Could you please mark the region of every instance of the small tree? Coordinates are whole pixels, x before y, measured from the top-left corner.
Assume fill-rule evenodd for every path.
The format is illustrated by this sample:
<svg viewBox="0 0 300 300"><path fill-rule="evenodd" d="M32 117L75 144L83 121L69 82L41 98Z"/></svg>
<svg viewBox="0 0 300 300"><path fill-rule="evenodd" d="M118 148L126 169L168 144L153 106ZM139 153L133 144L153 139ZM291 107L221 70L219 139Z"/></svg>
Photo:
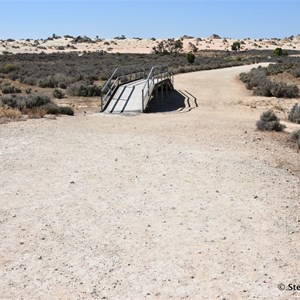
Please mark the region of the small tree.
<svg viewBox="0 0 300 300"><path fill-rule="evenodd" d="M237 41L232 44L231 49L234 51L240 50L241 45L240 42Z"/></svg>
<svg viewBox="0 0 300 300"><path fill-rule="evenodd" d="M283 55L283 51L282 48L276 48L273 53L274 53L274 55L278 56L282 56Z"/></svg>
<svg viewBox="0 0 300 300"><path fill-rule="evenodd" d="M195 60L195 55L191 52L190 51L187 55L187 59L190 64L193 64Z"/></svg>

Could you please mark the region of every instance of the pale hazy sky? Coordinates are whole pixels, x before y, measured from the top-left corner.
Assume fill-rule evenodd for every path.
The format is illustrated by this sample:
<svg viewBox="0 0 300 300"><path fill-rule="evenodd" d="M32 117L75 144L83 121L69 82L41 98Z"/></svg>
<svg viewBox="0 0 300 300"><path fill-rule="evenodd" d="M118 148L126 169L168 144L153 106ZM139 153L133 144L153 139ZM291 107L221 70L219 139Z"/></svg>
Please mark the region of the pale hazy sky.
<svg viewBox="0 0 300 300"><path fill-rule="evenodd" d="M107 38L112 38L123 34L127 37L142 37L146 38L155 37L179 37L186 34L198 37L207 37L214 33L224 37L244 38L249 37L257 38L262 37L283 37L300 34L300 0L264 0L260 1L250 0L171 0L136 0L132 1L124 0L67 0L63 1L57 0L37 0L33 1L21 0L0 0L0 39L13 38L46 38L54 33L58 35L86 35L92 37L97 36Z"/></svg>

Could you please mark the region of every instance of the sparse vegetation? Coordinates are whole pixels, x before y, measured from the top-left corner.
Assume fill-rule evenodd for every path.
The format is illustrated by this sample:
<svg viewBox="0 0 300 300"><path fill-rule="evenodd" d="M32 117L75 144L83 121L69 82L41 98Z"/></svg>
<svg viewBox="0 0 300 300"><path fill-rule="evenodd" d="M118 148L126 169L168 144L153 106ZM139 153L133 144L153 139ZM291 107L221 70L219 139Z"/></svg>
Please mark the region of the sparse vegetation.
<svg viewBox="0 0 300 300"><path fill-rule="evenodd" d="M297 151L300 151L300 129L296 130L291 133L291 137L293 141L295 141L297 149Z"/></svg>
<svg viewBox="0 0 300 300"><path fill-rule="evenodd" d="M54 75L50 75L41 79L38 81L38 85L43 88L57 88L57 87L61 88L66 89L69 84L75 81L76 81L76 79L69 77L63 74L58 74L60 73Z"/></svg>
<svg viewBox="0 0 300 300"><path fill-rule="evenodd" d="M200 51L195 53L195 58L194 63L190 63L187 59L187 54L181 53L182 45L182 40L168 39L162 45L161 51L156 54L138 54L100 53L96 52L92 53L85 52L82 56L72 52L47 54L43 53L39 54L28 54L0 55L0 78L2 78L1 85L9 83L22 91L17 95L18 99L23 98L28 99L30 95L41 94L54 95L55 99L60 99L63 93L65 99L75 96L82 97L99 97L102 82L108 78L115 67L131 64L144 66L145 70L149 70L152 65L168 64L174 74L236 66L241 65L268 60L268 57L275 61L283 61L266 70L266 77L283 72L287 72L296 77L300 68L299 59L283 56L279 58L272 55L273 51L258 51L256 50L244 52L209 51ZM54 104L45 104L47 107L47 112L59 113ZM167 55L161 55L166 52L162 48L167 45ZM9 93L17 93L19 90L10 90ZM277 93L281 93L282 88L276 88ZM79 42L83 39L81 37L77 37ZM19 105L24 102L17 101ZM16 84L11 84L13 79Z"/></svg>
<svg viewBox="0 0 300 300"><path fill-rule="evenodd" d="M291 136L293 140L300 140L300 129L296 130L291 133Z"/></svg>
<svg viewBox="0 0 300 300"><path fill-rule="evenodd" d="M3 83L0 87L0 92L1 90L3 94L14 94L23 92L21 90L21 89L13 85L10 85L12 84L5 82L7 83Z"/></svg>
<svg viewBox="0 0 300 300"><path fill-rule="evenodd" d="M176 40L174 39L168 39L167 41L165 40L161 41L157 46L153 47L153 52L156 54L165 54L163 55L175 53L176 54L181 52L183 48L183 44L181 39Z"/></svg>
<svg viewBox="0 0 300 300"><path fill-rule="evenodd" d="M269 80L266 80L262 82L255 88L254 93L254 95L271 97L282 98L294 98L298 97L299 93L299 88L295 85L288 85L284 83L279 83L273 82Z"/></svg>
<svg viewBox="0 0 300 300"><path fill-rule="evenodd" d="M61 107L59 107L59 112L60 114L71 115L71 116L74 115L74 111L71 107L65 106Z"/></svg>
<svg viewBox="0 0 300 300"><path fill-rule="evenodd" d="M8 64L4 64L1 68L0 66L0 73L8 74L12 72L17 71L21 68L20 67L18 64L12 63L6 63Z"/></svg>
<svg viewBox="0 0 300 300"><path fill-rule="evenodd" d="M77 36L77 37L73 39L72 43L93 43L94 41L90 38L86 36L80 37L82 36Z"/></svg>
<svg viewBox="0 0 300 300"><path fill-rule="evenodd" d="M296 78L300 78L300 66L299 66L297 67L296 67L292 69L291 70L290 72L292 76Z"/></svg>
<svg viewBox="0 0 300 300"><path fill-rule="evenodd" d="M288 119L292 122L295 123L300 124L300 104L294 104L294 105L290 111L288 115Z"/></svg>
<svg viewBox="0 0 300 300"><path fill-rule="evenodd" d="M287 98L295 98L299 96L299 88L294 84L289 85L285 83L279 82L275 82L269 79L268 76L275 75L283 72L288 70L287 65L273 64L268 67L269 68L264 68L260 67L253 69L248 73L240 73L240 80L246 84L246 88L252 90L254 95L264 96L268 97Z"/></svg>
<svg viewBox="0 0 300 300"><path fill-rule="evenodd" d="M257 121L256 126L258 130L265 131L271 131L282 132L285 127L284 125L280 124L280 120L279 119L273 111L269 110L267 111L262 113L259 120Z"/></svg>
<svg viewBox="0 0 300 300"><path fill-rule="evenodd" d="M84 82L78 82L73 84L68 87L67 92L70 96L76 96L87 97L100 96L101 94L101 90L98 86Z"/></svg>
<svg viewBox="0 0 300 300"><path fill-rule="evenodd" d="M55 104L48 96L41 94L33 94L31 95L8 95L0 97L0 106L1 110L8 109L12 109L17 110L21 113L34 115L43 117L42 116L46 114L64 114L73 115L74 111L69 107L60 107Z"/></svg>
<svg viewBox="0 0 300 300"><path fill-rule="evenodd" d="M22 114L20 111L20 110L7 107L1 107L0 105L0 118L8 118L6 119L16 120L20 118Z"/></svg>
<svg viewBox="0 0 300 300"><path fill-rule="evenodd" d="M273 55L280 56L287 54L281 49L283 48L276 48L273 53L275 54Z"/></svg>
<svg viewBox="0 0 300 300"><path fill-rule="evenodd" d="M192 52L189 52L187 55L187 59L190 64L193 64L195 60L196 57L195 56Z"/></svg>
<svg viewBox="0 0 300 300"><path fill-rule="evenodd" d="M64 96L64 94L62 90L60 89L55 89L53 92L53 97L58 99L62 99Z"/></svg>
<svg viewBox="0 0 300 300"><path fill-rule="evenodd" d="M123 35L115 37L114 38L114 39L119 40L124 40L127 38Z"/></svg>
<svg viewBox="0 0 300 300"><path fill-rule="evenodd" d="M90 53L80 56L76 53L31 54L0 55L0 77L10 78L11 77L25 84L50 88L60 88L64 89L75 82L86 81L104 80L108 78L115 67L130 64L147 66L161 64L168 64L175 73L179 73L181 69L185 72L220 68L248 64L259 61L266 61L273 51L250 51L238 54L234 52L229 53L224 51L202 51L196 54L197 59L192 67L186 60L186 54L181 54L181 49L182 41L176 41L171 39L160 45L157 54L121 54L105 53L105 55L96 52ZM236 60L236 55L241 56L240 61ZM160 55L166 53L171 53L165 57ZM170 46L164 48L165 44Z"/></svg>
<svg viewBox="0 0 300 300"><path fill-rule="evenodd" d="M237 41L233 43L231 47L231 48L233 51L237 51L240 50L241 46L241 43Z"/></svg>

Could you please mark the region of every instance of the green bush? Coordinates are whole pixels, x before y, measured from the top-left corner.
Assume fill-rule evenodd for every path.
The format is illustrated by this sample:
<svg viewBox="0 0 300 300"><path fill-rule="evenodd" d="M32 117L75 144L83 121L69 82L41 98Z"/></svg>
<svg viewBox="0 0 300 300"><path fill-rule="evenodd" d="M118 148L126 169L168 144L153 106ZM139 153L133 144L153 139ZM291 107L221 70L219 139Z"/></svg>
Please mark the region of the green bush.
<svg viewBox="0 0 300 300"><path fill-rule="evenodd" d="M193 64L195 60L196 57L195 56L192 52L189 52L187 55L187 59L190 64Z"/></svg>
<svg viewBox="0 0 300 300"><path fill-rule="evenodd" d="M276 48L273 53L274 53L274 55L278 56L282 56L283 55L283 51L282 48Z"/></svg>
<svg viewBox="0 0 300 300"><path fill-rule="evenodd" d="M257 121L256 126L258 130L265 131L273 131L282 132L285 127L284 125L280 124L280 121L273 111L269 110L267 111L262 113L259 120Z"/></svg>
<svg viewBox="0 0 300 300"><path fill-rule="evenodd" d="M298 124L300 124L300 104L294 104L294 105L290 111L288 115L288 119L292 122Z"/></svg>
<svg viewBox="0 0 300 300"><path fill-rule="evenodd" d="M232 50L235 51L240 50L241 44L240 42L234 42L231 47Z"/></svg>

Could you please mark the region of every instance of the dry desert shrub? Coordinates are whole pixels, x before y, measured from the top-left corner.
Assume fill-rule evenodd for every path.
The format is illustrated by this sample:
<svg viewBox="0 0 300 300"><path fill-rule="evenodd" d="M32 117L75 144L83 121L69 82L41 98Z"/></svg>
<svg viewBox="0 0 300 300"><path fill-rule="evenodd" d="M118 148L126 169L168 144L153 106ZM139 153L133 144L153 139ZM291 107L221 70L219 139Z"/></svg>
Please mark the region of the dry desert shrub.
<svg viewBox="0 0 300 300"><path fill-rule="evenodd" d="M7 82L6 82L1 85L0 86L0 92L1 90L3 94L12 94L19 93L23 92L19 88L14 86Z"/></svg>
<svg viewBox="0 0 300 300"><path fill-rule="evenodd" d="M100 96L101 94L101 88L93 84L89 84L88 82L78 82L73 84L68 87L67 92L70 96L91 97L96 96Z"/></svg>
<svg viewBox="0 0 300 300"><path fill-rule="evenodd" d="M293 140L300 140L300 129L296 130L291 133L291 136Z"/></svg>
<svg viewBox="0 0 300 300"><path fill-rule="evenodd" d="M271 75L278 74L284 71L283 67L280 70L277 66L276 68L272 66L273 67L264 68L260 67L253 69L249 72L240 74L240 80L246 84L246 88L252 90L254 95L261 96L281 98L295 98L299 96L299 89L295 84L288 85L284 83L280 82L274 82L268 79L267 75Z"/></svg>
<svg viewBox="0 0 300 300"><path fill-rule="evenodd" d="M58 99L62 99L64 96L64 94L62 90L60 89L54 89L53 93L53 97Z"/></svg>
<svg viewBox="0 0 300 300"><path fill-rule="evenodd" d="M300 104L294 104L294 105L289 113L288 118L291 122L298 124L300 124Z"/></svg>
<svg viewBox="0 0 300 300"><path fill-rule="evenodd" d="M74 115L74 110L70 107L61 107L55 104L51 99L51 98L46 95L40 94L34 94L25 96L13 95L8 95L0 97L0 104L3 107L7 107L11 109L14 109L19 112L24 114L28 114L29 117L42 117L46 114L55 114L53 115L59 114Z"/></svg>
<svg viewBox="0 0 300 300"><path fill-rule="evenodd" d="M267 60L272 53L271 51L258 50L236 53L223 51L198 52L196 60L192 69L186 58L186 54L180 53L181 45L181 41L172 40L164 42L168 44L167 50L163 48L164 44L160 45L162 53L154 54L129 54L94 52L95 53L86 53L80 56L76 53L70 52L66 53L38 54L17 54L13 56L7 55L0 55L0 76L17 79L22 83L35 86L37 85L44 88L60 88L65 89L72 84L76 82L92 82L98 80L104 80L108 79L115 67L129 65L141 65L147 68L154 65L167 64L177 73L182 69L186 72L213 69L224 67L229 67ZM237 55L242 57L240 62L235 59ZM170 55L163 55L165 51ZM279 58L286 60L289 57ZM272 57L272 60L277 58Z"/></svg>
<svg viewBox="0 0 300 300"><path fill-rule="evenodd" d="M45 109L40 107L41 108L36 108L29 111L28 114L28 118L32 119L43 118L47 113L47 111Z"/></svg>
<svg viewBox="0 0 300 300"><path fill-rule="evenodd" d="M21 113L18 109L10 108L0 107L0 118L6 118L10 119L15 120L19 119L21 117Z"/></svg>
<svg viewBox="0 0 300 300"><path fill-rule="evenodd" d="M300 149L300 129L294 131L291 133L291 137L293 141L294 140L296 144L297 150L299 153Z"/></svg>
<svg viewBox="0 0 300 300"><path fill-rule="evenodd" d="M262 113L259 120L257 121L256 125L258 130L265 131L273 131L282 132L285 127L284 125L280 124L280 120L279 119L273 111L269 110L267 111Z"/></svg>

